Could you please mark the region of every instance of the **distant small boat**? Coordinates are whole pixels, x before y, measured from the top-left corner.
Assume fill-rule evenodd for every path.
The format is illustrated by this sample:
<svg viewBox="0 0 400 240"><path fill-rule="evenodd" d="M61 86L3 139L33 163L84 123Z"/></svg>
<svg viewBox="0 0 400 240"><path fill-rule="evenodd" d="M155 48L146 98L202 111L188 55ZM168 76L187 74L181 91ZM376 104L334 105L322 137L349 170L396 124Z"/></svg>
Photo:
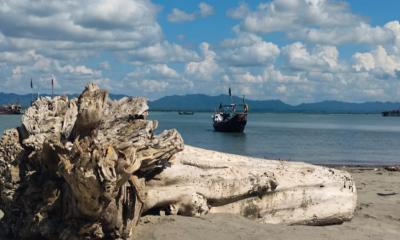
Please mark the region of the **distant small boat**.
<svg viewBox="0 0 400 240"><path fill-rule="evenodd" d="M194 112L186 111L179 111L178 114L181 115L194 115Z"/></svg>
<svg viewBox="0 0 400 240"><path fill-rule="evenodd" d="M0 106L0 115L13 114L20 114L22 113L21 109L21 105L17 104L7 104L9 105L4 105Z"/></svg>
<svg viewBox="0 0 400 240"><path fill-rule="evenodd" d="M238 104L232 103L228 105L224 105L220 104L218 109L214 113L212 116L213 122L213 126L215 131L226 132L243 132L247 123L248 106L245 101L243 96L243 104ZM231 91L229 87L229 94L231 97Z"/></svg>
<svg viewBox="0 0 400 240"><path fill-rule="evenodd" d="M386 111L382 112L382 116L385 117L395 116L398 117L400 116L400 109L398 110L394 110Z"/></svg>

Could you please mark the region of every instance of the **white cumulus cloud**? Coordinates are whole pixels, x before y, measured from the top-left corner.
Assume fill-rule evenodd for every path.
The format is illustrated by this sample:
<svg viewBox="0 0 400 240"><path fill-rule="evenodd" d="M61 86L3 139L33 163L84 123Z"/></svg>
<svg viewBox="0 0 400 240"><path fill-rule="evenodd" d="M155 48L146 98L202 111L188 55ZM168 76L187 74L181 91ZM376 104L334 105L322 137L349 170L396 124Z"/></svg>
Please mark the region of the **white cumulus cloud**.
<svg viewBox="0 0 400 240"><path fill-rule="evenodd" d="M214 14L214 7L211 5L204 2L200 2L198 5L198 10L195 11L191 13L189 13L177 8L173 8L171 12L169 13L167 17L168 21L176 23L187 22L192 21L198 18L199 17L206 17Z"/></svg>
<svg viewBox="0 0 400 240"><path fill-rule="evenodd" d="M226 47L221 54L225 61L234 66L253 66L264 65L268 63L272 62L277 58L280 53L279 47L273 43L264 41L262 38L253 34L239 33L238 37L234 39L226 39L222 45Z"/></svg>
<svg viewBox="0 0 400 240"><path fill-rule="evenodd" d="M206 80L211 80L214 78L214 74L218 72L220 69L217 62L216 58L217 54L212 50L211 51L210 46L208 43L204 42L200 44L200 48L202 52L204 58L200 61L193 62L189 62L185 67L185 72L190 76L197 79Z"/></svg>
<svg viewBox="0 0 400 240"><path fill-rule="evenodd" d="M213 6L210 5L206 3L202 2L200 3L199 4L199 9L200 15L204 17L212 15L214 13L214 9Z"/></svg>
<svg viewBox="0 0 400 240"><path fill-rule="evenodd" d="M393 77L400 76L400 55L395 55L389 54L384 47L378 46L376 49L370 52L360 53L358 52L353 55L354 62L353 68L357 71L373 71L379 74L384 73L382 74L387 74Z"/></svg>
<svg viewBox="0 0 400 240"><path fill-rule="evenodd" d="M183 11L176 8L174 8L170 14L168 16L168 20L171 22L179 22L192 21L196 18L196 14L194 13L187 13Z"/></svg>
<svg viewBox="0 0 400 240"><path fill-rule="evenodd" d="M198 59L198 55L195 51L185 48L180 45L166 41L162 41L153 45L129 51L128 53L133 61L156 62L160 63L173 62L183 62L192 61Z"/></svg>
<svg viewBox="0 0 400 240"><path fill-rule="evenodd" d="M288 64L290 67L298 70L317 71L334 71L338 69L339 65L338 59L339 53L335 46L316 46L310 53L305 46L301 42L297 42L290 45L284 47L283 52Z"/></svg>
<svg viewBox="0 0 400 240"><path fill-rule="evenodd" d="M333 45L350 43L377 44L384 44L393 41L395 24L391 24L383 26L372 26L366 22L364 18L352 13L348 3L342 1L320 0L274 0L268 3L262 3L258 5L256 9L250 9L246 4L242 3L236 8L228 11L228 16L241 20L240 25L240 30L260 34L266 34L274 32L281 32L286 33L289 38L314 43Z"/></svg>

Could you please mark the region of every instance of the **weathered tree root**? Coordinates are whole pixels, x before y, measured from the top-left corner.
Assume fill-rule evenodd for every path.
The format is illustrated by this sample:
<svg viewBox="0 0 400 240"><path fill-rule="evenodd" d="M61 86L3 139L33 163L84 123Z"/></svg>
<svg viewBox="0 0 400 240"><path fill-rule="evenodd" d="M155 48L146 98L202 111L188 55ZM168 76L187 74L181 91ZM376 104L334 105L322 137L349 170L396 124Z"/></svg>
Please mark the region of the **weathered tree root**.
<svg viewBox="0 0 400 240"><path fill-rule="evenodd" d="M310 224L315 225L337 223L351 219L356 205L356 189L351 176L345 172L307 164L265 160L220 153L186 146L183 152L183 141L177 130L167 130L158 135L153 135L158 122L146 120L148 107L145 98L124 98L117 101L109 101L107 92L90 83L78 98L69 100L65 97L40 98L24 114L21 127L5 131L0 141L0 209L6 214L1 221L0 235L18 239L129 239L142 213L164 211L169 214L178 214L190 216L222 212L239 214L266 223Z"/></svg>
<svg viewBox="0 0 400 240"><path fill-rule="evenodd" d="M90 83L78 99L68 100L65 96L52 99L41 98L28 109L22 120L21 128L9 130L4 133L0 147L1 207L5 214L2 224L2 230L6 235L16 238L26 238L39 237L51 239L114 238L129 238L142 212L144 200L145 178L163 168L170 158L177 152L183 150L183 141L177 130L168 130L157 136L153 134L158 122L145 120L148 107L144 98L124 98L118 101L108 101L107 92Z"/></svg>

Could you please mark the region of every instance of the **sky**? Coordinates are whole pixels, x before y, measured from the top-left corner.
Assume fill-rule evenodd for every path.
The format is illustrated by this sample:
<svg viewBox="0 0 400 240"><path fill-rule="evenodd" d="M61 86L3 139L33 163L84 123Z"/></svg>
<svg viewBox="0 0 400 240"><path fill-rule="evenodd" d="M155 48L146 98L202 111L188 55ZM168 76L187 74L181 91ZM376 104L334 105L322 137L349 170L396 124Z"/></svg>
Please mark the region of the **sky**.
<svg viewBox="0 0 400 240"><path fill-rule="evenodd" d="M370 101L400 101L400 0L377 1L373 0L296 0L244 1L222 0L216 1L166 0L68 0L64 1L40 0L0 0L0 92L30 93L30 79L33 78L34 92L49 93L51 89L51 78L55 80L55 92L59 94L79 93L88 82L95 82L112 93L146 97L152 100L168 95L202 93L210 95L226 94L230 86L234 95L245 96L250 99L279 99L292 104L330 100L357 102Z"/></svg>

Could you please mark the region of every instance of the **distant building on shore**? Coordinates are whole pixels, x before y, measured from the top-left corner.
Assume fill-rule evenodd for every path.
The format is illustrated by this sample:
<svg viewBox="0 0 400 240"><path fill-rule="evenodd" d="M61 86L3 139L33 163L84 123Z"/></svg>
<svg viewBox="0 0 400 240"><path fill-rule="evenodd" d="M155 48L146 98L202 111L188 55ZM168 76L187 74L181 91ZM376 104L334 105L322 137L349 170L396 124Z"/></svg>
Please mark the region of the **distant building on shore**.
<svg viewBox="0 0 400 240"><path fill-rule="evenodd" d="M395 116L399 117L400 115L400 109L396 110L394 110L386 111L382 112L382 116L386 117Z"/></svg>

